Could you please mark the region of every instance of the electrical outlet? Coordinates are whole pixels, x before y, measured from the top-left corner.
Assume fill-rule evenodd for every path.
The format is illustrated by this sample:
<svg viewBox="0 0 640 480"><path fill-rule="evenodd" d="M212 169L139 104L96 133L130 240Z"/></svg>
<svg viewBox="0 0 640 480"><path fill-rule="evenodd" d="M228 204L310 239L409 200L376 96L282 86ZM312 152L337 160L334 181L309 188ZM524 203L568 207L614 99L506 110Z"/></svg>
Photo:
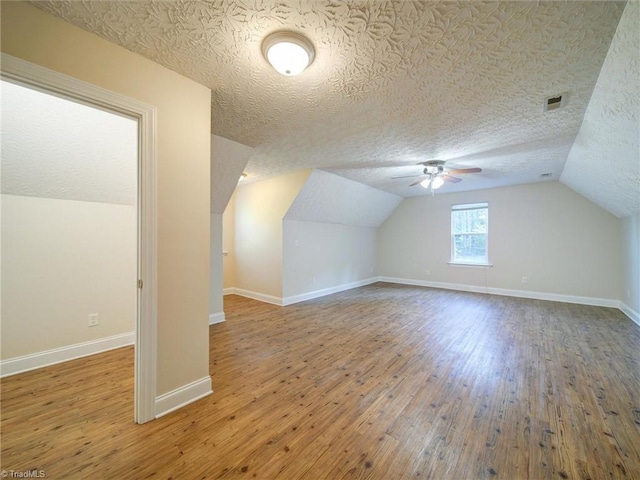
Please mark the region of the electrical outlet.
<svg viewBox="0 0 640 480"><path fill-rule="evenodd" d="M89 315L88 326L91 327L99 325L99 315L96 313Z"/></svg>
<svg viewBox="0 0 640 480"><path fill-rule="evenodd" d="M429 276L430 274L430 270L427 269L426 271L426 275Z"/></svg>
<svg viewBox="0 0 640 480"><path fill-rule="evenodd" d="M524 284L528 283L528 278L525 276L523 276L521 282L522 280L523 285Z"/></svg>

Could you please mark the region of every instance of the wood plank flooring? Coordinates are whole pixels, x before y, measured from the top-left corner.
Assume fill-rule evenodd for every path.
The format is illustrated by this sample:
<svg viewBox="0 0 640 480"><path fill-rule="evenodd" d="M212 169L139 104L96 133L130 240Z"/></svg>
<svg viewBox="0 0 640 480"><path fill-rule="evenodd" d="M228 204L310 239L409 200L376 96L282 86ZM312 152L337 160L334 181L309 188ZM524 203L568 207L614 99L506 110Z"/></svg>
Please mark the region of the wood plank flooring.
<svg viewBox="0 0 640 480"><path fill-rule="evenodd" d="M618 310L380 283L283 308L236 296L225 296L226 323L210 326L210 357L214 394L146 425L133 424L133 349L126 348L3 379L2 384L2 469L22 472L33 469L53 479L201 479L425 479L640 479L640 328Z"/></svg>

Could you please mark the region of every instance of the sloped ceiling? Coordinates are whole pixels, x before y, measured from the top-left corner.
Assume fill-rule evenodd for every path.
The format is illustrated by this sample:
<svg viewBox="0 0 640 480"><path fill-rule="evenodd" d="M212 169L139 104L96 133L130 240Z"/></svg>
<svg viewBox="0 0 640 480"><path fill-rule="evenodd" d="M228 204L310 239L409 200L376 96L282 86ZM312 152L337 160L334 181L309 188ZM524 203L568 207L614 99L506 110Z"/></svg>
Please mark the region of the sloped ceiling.
<svg viewBox="0 0 640 480"><path fill-rule="evenodd" d="M560 180L574 190L619 217L640 213L640 1L628 2L619 24L585 115L582 126L568 157Z"/></svg>
<svg viewBox="0 0 640 480"><path fill-rule="evenodd" d="M218 136L212 135L211 156L211 213L219 214L223 213L236 187L251 154L253 149L224 138Z"/></svg>
<svg viewBox="0 0 640 480"><path fill-rule="evenodd" d="M415 163L435 158L448 160L451 167L482 167L483 173L466 175L461 183L444 185L440 193L558 179L578 131L625 3L609 1L584 2L375 0L347 2L311 0L218 0L210 1L140 1L134 2L56 1L34 2L41 8L212 88L212 133L255 148L246 168L250 182L306 168L319 168L403 197L430 193L419 187L407 187L412 180L391 178L422 173ZM272 70L261 55L261 42L269 33L286 28L306 34L315 46L316 56L311 66L298 77L284 77ZM567 105L558 111L543 113L543 99L563 92Z"/></svg>
<svg viewBox="0 0 640 480"><path fill-rule="evenodd" d="M403 198L327 172L315 170L311 174L284 217L285 220L296 220L323 223L330 223L359 226L379 227L395 209L399 205Z"/></svg>
<svg viewBox="0 0 640 480"><path fill-rule="evenodd" d="M69 200L135 205L137 192L137 121L6 82L2 80L2 103L1 160L2 172L1 191L5 194Z"/></svg>

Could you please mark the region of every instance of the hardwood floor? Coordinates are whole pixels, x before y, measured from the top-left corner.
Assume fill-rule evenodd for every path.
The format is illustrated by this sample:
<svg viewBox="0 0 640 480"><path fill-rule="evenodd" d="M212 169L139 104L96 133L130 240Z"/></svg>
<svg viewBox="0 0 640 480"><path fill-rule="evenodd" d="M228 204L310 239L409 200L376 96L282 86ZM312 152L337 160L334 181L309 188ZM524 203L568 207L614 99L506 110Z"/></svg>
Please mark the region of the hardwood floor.
<svg viewBox="0 0 640 480"><path fill-rule="evenodd" d="M380 283L283 308L236 296L225 296L226 323L210 326L211 369L215 394L146 425L133 425L133 349L125 348L2 380L2 469L20 472L34 469L53 479L232 478L332 480L346 478L393 479L526 479L569 478L573 479L640 478L640 329L618 310Z"/></svg>

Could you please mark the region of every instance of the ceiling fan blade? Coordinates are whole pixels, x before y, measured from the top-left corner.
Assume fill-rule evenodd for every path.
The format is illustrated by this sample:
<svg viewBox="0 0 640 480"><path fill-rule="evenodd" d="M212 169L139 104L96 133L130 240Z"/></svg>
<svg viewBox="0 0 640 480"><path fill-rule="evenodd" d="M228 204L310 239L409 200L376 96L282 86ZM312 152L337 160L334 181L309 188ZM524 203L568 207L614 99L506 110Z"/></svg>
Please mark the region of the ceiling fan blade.
<svg viewBox="0 0 640 480"><path fill-rule="evenodd" d="M473 173L477 173L482 172L482 169L476 167L474 168L457 169L447 170L448 175L449 174L458 174Z"/></svg>
<svg viewBox="0 0 640 480"><path fill-rule="evenodd" d="M426 178L422 178L413 182L408 186L414 186L420 184L428 178L427 176Z"/></svg>
<svg viewBox="0 0 640 480"><path fill-rule="evenodd" d="M451 176L447 174L442 174L441 177L444 180L448 182L455 183L457 183L461 181L462 179Z"/></svg>
<svg viewBox="0 0 640 480"><path fill-rule="evenodd" d="M411 175L401 176L391 177L389 178L394 179L409 178L422 176L422 174L417 174L415 175Z"/></svg>

